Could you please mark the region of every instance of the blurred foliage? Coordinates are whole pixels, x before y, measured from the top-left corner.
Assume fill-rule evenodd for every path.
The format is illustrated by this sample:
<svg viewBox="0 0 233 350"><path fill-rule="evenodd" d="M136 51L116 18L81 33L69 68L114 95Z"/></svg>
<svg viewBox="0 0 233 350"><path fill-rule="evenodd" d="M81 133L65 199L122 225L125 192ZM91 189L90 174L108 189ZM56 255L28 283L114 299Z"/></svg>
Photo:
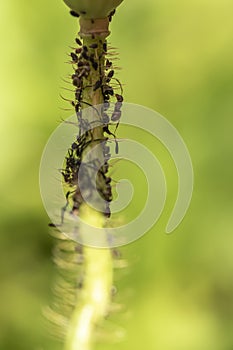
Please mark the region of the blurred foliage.
<svg viewBox="0 0 233 350"><path fill-rule="evenodd" d="M121 6L111 25L111 44L119 48L120 79L125 83L125 96L127 101L145 105L158 111L172 122L182 135L189 149L193 161L195 176L195 186L191 206L184 220L171 236L164 235L164 229L175 200L177 181L174 165L161 145L147 137L135 136L153 149L160 160L167 176L169 194L164 212L155 227L140 240L122 249L130 264L129 268L117 275L118 300L127 307L121 314L113 316L113 321L125 328L128 338L121 344L99 344L96 349L140 349L144 345L149 350L233 350L233 253L232 217L233 173L232 159L233 153L232 131L233 89L233 43L232 1L180 1L126 0ZM62 345L49 338L41 310L51 300L51 286L56 274L51 261L52 240L48 233L48 219L40 198L38 179L40 157L47 139L65 113L58 108L64 106L59 96L62 80L69 71L69 66L64 64L67 59L66 55L77 31L76 21L69 17L67 8L61 1L19 2L11 0L0 2L0 26L1 44L0 67L1 130L0 145L1 152L0 253L1 268L0 309L0 350L60 350ZM139 195L135 203L136 208L141 206ZM135 177L135 185L140 188L140 182Z"/></svg>

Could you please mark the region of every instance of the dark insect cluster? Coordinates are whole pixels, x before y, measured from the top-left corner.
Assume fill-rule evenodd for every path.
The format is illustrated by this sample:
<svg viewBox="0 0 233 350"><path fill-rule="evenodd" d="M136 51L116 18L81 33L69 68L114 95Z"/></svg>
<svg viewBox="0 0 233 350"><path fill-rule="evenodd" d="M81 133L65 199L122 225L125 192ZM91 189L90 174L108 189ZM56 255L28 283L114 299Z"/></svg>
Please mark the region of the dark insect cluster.
<svg viewBox="0 0 233 350"><path fill-rule="evenodd" d="M75 70L71 77L74 90L74 100L70 102L75 109L79 130L77 138L72 144L68 151L65 160L64 167L61 171L65 183L70 189L66 194L67 203L62 209L62 224L64 219L64 214L71 202L72 212L78 213L79 208L84 200L82 193L85 192L85 198L90 199L96 187L99 194L105 201L105 207L102 211L106 217L110 217L110 203L112 199L111 177L108 176L110 153L110 148L107 144L112 136L116 140L115 133L110 130L111 122L117 129L121 116L121 109L123 100L122 93L122 87L119 81L115 77L115 71L113 65L112 59L108 58L108 47L107 42L96 38L84 45L79 37L75 39L77 46L70 54L70 62ZM97 121L99 121L98 128L102 129L101 137L96 138L95 132L96 124L92 126L90 121L84 118L83 107L91 106L96 112ZM97 143L101 143L102 147L103 159L94 158L87 162L83 160L87 147ZM100 111L93 105L87 101L91 101L94 94L99 94L103 103ZM116 153L118 153L118 144L115 140L116 146ZM120 94L114 91L120 89ZM115 14L111 12L110 17ZM77 17L77 14L71 14ZM111 101L115 98L115 102ZM96 174L95 178L92 177Z"/></svg>
<svg viewBox="0 0 233 350"><path fill-rule="evenodd" d="M65 213L69 211L78 216L80 207L86 199L92 200L96 193L104 200L100 211L108 218L111 216L110 205L112 198L112 180L109 174L110 142L114 140L116 147L116 153L118 153L118 145L115 134L121 115L121 109L123 100L121 83L115 78L114 58L111 51L106 42L93 34L86 40L84 46L81 38L76 38L76 44L69 56L69 62L74 70L71 76L72 89L74 96L71 100L63 97L63 99L69 102L75 110L77 122L79 130L67 152L61 172L64 183L66 201L61 209L61 223L57 224L51 223L50 227L62 226L65 219ZM52 335L59 336L63 341L67 331L66 325L70 325L70 318L77 304L77 291L85 287L88 272L84 263L86 258L84 247L71 239L58 230L51 230L57 242L53 252L53 258L58 270L58 277L53 288L54 296L54 302L44 313L50 322L48 327ZM112 249L112 256L115 260L114 267L122 267L121 258L118 249ZM86 117L85 106L93 109L96 120ZM83 9L78 12L70 11L71 15L75 17L81 16L86 13ZM87 154L97 145L98 152L91 152L92 156L88 159ZM116 292L114 285L111 290L111 298ZM111 21L114 11L109 14L109 21ZM93 104L102 104L102 108L98 108ZM74 232L79 235L78 230Z"/></svg>

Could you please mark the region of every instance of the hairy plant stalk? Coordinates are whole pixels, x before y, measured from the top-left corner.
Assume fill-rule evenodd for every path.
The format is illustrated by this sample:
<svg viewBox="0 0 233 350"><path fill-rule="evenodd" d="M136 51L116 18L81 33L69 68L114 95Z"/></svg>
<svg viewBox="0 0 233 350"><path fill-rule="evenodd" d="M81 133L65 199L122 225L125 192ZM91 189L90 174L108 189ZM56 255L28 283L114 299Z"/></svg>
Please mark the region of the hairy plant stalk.
<svg viewBox="0 0 233 350"><path fill-rule="evenodd" d="M79 300L74 310L70 325L65 348L67 350L90 350L94 339L93 338L95 327L107 314L110 302L110 292L112 284L113 275L112 256L110 249L99 249L87 247L84 247L85 265L85 285L79 296Z"/></svg>
<svg viewBox="0 0 233 350"><path fill-rule="evenodd" d="M85 203L80 192L76 190L75 194L72 196L73 204L73 212L77 213L81 219L94 227L104 228L106 219L110 215L109 204L112 198L111 185L107 180L106 171L98 171L96 176L95 164L97 164L101 170L103 166L108 167L108 148L106 144L108 139L105 135L106 131L109 135L109 129L102 122L102 115L97 113L93 110L94 119L85 121L85 125L92 123L93 127L85 129L83 124L82 113L83 109L90 106L94 106L102 104L107 101L112 93L110 88L105 81L107 41L109 18L99 19L98 20L80 18L80 31L79 35L82 40L82 48L76 49L76 53L71 54L73 62L77 66L82 64L84 71L82 78L79 78L80 74L80 70L72 76L73 84L77 87L76 92L76 101L73 103L78 117L80 130L84 132L79 138L83 138L83 145L81 153L81 160L87 155L87 162L93 164L93 167L86 166L84 174L79 175L79 181L83 190L89 194L90 201L92 205L97 205L98 210ZM105 249L82 246L82 255L84 260L82 288L78 292L77 298L68 327L65 345L65 350L90 350L95 339L95 331L96 325L100 324L109 312L111 300L111 289L113 285L113 258L111 249L103 248ZM82 237L85 233L81 222L79 235ZM100 201L100 194L105 200ZM79 60L77 53L81 53ZM69 172L64 175L70 175Z"/></svg>
<svg viewBox="0 0 233 350"><path fill-rule="evenodd" d="M60 228L54 231L54 236L58 239L53 254L55 262L58 268L58 277L53 289L54 293L53 304L44 311L51 324L51 333L65 341L65 350L91 350L92 346L99 334L98 329L104 335L101 328L110 312L119 310L119 306L111 302L114 293L113 282L113 268L123 267L119 259L120 264L113 260L119 258L118 250L110 248L110 237L101 236L101 244L97 231L106 228L111 215L110 206L112 199L112 193L111 178L108 173L109 167L110 152L109 141L114 141L116 146L115 151L118 152L118 144L110 125L115 124L115 131L120 121L123 98L122 93L122 87L119 81L115 76L112 59L107 58L108 47L106 38L109 34L109 25L117 7L123 0L63 0L70 8L71 16L80 17L80 29L79 36L75 39L76 45L70 55L70 63L73 67L72 82L74 93L72 100L64 98L74 107L79 131L68 150L64 162L64 166L61 170L66 200L65 206L61 208L61 223L50 223L51 227ZM71 237L62 233L63 228L66 233L66 225L76 214L80 219L71 233ZM90 242L91 247L84 245L88 229L91 230L91 239L94 231L94 243ZM115 332L116 337L120 338L123 332Z"/></svg>

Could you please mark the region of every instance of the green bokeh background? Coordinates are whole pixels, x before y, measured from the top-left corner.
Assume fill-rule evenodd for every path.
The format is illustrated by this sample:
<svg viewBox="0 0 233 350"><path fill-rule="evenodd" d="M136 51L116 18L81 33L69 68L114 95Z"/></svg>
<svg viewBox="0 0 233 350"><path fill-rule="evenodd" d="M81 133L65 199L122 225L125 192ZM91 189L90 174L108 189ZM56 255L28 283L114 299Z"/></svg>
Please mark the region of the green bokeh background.
<svg viewBox="0 0 233 350"><path fill-rule="evenodd" d="M123 249L123 255L128 259L129 267L117 275L118 299L125 306L125 310L114 318L116 323L125 329L127 335L125 341L119 344L99 344L96 349L109 349L185 350L233 350L233 204L232 167L233 147L232 137L233 85L233 24L232 20L233 2L229 0L217 1L194 1L168 0L124 1L111 25L112 33L110 39L112 45L118 47L121 70L118 75L125 86L125 100L153 108L166 117L179 131L187 144L192 158L195 175L195 185L191 206L184 220L171 236L165 235L164 230L173 206L177 190L177 177L173 163L161 144L145 135L135 135L129 129L129 135L149 146L161 161L168 180L168 195L165 210L155 227L141 239ZM62 345L48 337L41 310L51 300L51 287L56 272L50 259L53 242L48 233L48 218L41 202L38 181L40 157L47 139L62 118L69 115L58 108L65 106L59 97L63 83L61 79L69 72L69 66L64 64L67 59L66 55L77 31L76 20L69 17L67 9L61 0L21 1L10 0L0 2L0 33L1 37L0 72L1 124L0 148L1 152L0 193L1 197L0 206L0 350L60 350ZM131 178L138 190L134 205L137 210L142 204L146 183L139 175ZM120 135L126 135L125 130L120 130Z"/></svg>

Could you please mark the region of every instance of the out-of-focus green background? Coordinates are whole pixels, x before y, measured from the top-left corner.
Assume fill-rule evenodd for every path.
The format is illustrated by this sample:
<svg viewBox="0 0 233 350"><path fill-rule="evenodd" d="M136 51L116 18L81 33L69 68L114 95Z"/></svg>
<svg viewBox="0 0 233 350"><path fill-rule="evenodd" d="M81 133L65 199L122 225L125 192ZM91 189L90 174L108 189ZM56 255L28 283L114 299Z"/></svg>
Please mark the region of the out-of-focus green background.
<svg viewBox="0 0 233 350"><path fill-rule="evenodd" d="M127 331L127 338L120 344L97 345L99 349L109 349L186 350L233 350L233 342L233 168L232 164L233 150L232 134L233 130L233 48L232 1L160 0L124 1L112 23L111 44L119 48L119 65L123 68L119 75L125 86L125 97L127 101L144 105L156 110L166 117L181 133L190 151L195 173L195 185L191 207L179 228L170 237L163 233L175 199L177 178L172 162L162 146L145 138L145 144L150 145L161 161L167 176L169 193L164 212L156 226L143 238L123 249L123 253L130 264L117 283L119 292L118 297L127 309L116 317L117 323ZM64 105L59 96L63 78L69 71L66 55L77 31L76 21L69 16L67 9L61 0L41 1L28 1L2 0L0 4L0 79L1 125L0 148L1 152L0 191L0 350L57 350L62 348L59 343L47 337L41 310L51 299L51 288L55 272L51 259L52 240L48 234L48 218L41 202L38 181L40 157L47 139L62 117L69 116L58 108Z"/></svg>

